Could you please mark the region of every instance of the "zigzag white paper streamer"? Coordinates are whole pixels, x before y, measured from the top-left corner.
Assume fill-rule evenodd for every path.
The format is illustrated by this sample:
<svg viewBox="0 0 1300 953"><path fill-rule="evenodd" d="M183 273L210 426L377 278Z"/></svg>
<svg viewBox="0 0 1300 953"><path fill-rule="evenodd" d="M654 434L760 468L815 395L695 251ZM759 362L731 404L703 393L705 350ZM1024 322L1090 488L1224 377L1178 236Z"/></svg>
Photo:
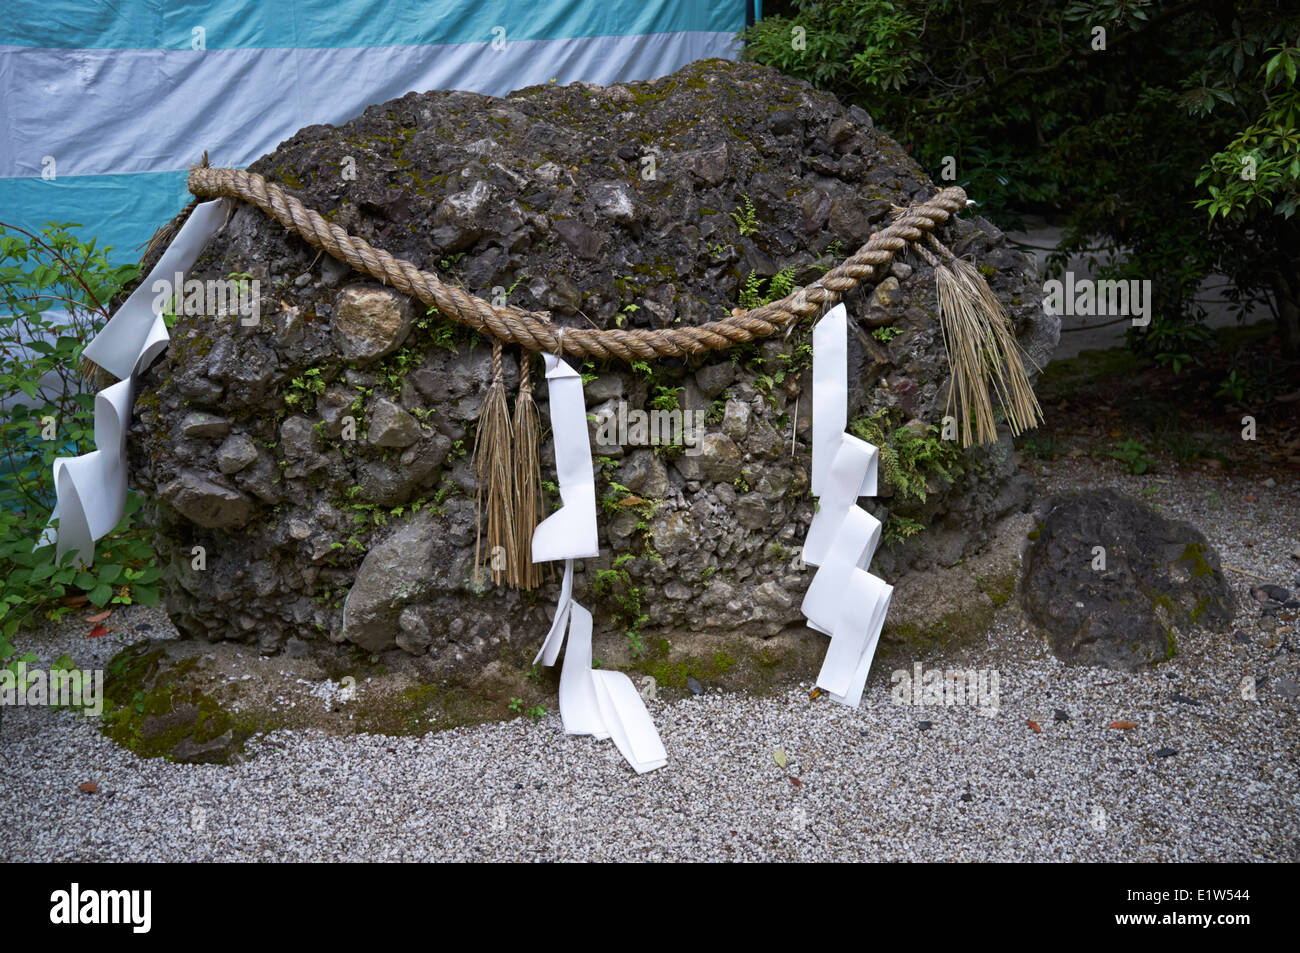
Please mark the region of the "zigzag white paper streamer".
<svg viewBox="0 0 1300 953"><path fill-rule="evenodd" d="M585 406L580 375L559 358L548 354L545 359L561 508L537 526L532 539L533 562L565 559L561 593L553 624L534 662L554 666L567 631L568 647L560 678L559 707L566 734L589 734L599 739L610 738L638 774L666 765L666 753L644 703L629 678L623 673L591 669L592 615L572 598L574 559L598 555L595 492Z"/></svg>
<svg viewBox="0 0 1300 953"><path fill-rule="evenodd" d="M50 520L58 518L58 530L48 525L37 542L37 547L56 542L56 558L74 550L78 564L93 564L95 542L113 529L124 513L127 484L125 445L137 375L165 348L170 340L163 318L152 309L154 280L171 280L191 267L209 239L224 225L231 202L225 198L198 205L152 270L82 353L121 380L95 395L95 450L79 456L57 458L52 465L57 501Z"/></svg>
<svg viewBox="0 0 1300 953"><path fill-rule="evenodd" d="M813 421L811 490L820 502L805 539L803 560L819 568L811 581L801 607L811 628L832 636L817 682L834 700L856 707L860 702L893 589L866 569L880 541L881 523L855 504L859 496L876 494L879 448L844 432L847 424L847 314L842 303L830 311L813 329Z"/></svg>

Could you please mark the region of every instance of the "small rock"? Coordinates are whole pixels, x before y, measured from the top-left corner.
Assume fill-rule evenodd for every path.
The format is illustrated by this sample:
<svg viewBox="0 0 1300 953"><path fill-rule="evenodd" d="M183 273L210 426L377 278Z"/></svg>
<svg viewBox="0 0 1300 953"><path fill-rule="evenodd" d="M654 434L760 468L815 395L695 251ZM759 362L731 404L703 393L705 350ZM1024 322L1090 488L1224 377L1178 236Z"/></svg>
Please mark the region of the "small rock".
<svg viewBox="0 0 1300 953"><path fill-rule="evenodd" d="M1070 719L1070 715L1064 710L1059 708L1054 710L1054 722L1068 722Z"/></svg>
<svg viewBox="0 0 1300 953"><path fill-rule="evenodd" d="M1179 753L1177 749L1170 747L1161 747L1156 753L1156 757L1163 758L1173 757Z"/></svg>
<svg viewBox="0 0 1300 953"><path fill-rule="evenodd" d="M419 438L421 433L419 425L413 417L390 400L379 398L372 406L370 413L370 423L368 431L368 440L372 445L384 447L405 448L415 443Z"/></svg>
<svg viewBox="0 0 1300 953"><path fill-rule="evenodd" d="M345 360L365 361L377 359L399 348L410 333L413 309L409 298L389 288L370 285L349 285L338 293L332 327L335 339Z"/></svg>
<svg viewBox="0 0 1300 953"><path fill-rule="evenodd" d="M917 726L920 731L927 731L931 729L933 725L932 721L926 720L921 721L917 722Z"/></svg>
<svg viewBox="0 0 1300 953"><path fill-rule="evenodd" d="M734 441L743 441L748 432L751 418L751 410L748 403L733 399L726 402L722 428L724 433Z"/></svg>
<svg viewBox="0 0 1300 953"><path fill-rule="evenodd" d="M160 488L159 496L176 511L197 525L211 529L241 529L253 516L256 507L243 493L217 483L198 472L183 471L180 476Z"/></svg>
<svg viewBox="0 0 1300 953"><path fill-rule="evenodd" d="M692 676L688 676L686 680L687 686L693 695L702 695L704 690L700 682Z"/></svg>
<svg viewBox="0 0 1300 953"><path fill-rule="evenodd" d="M1244 631L1239 629L1233 632L1232 636L1233 640L1247 645L1250 641L1250 636Z"/></svg>
<svg viewBox="0 0 1300 953"><path fill-rule="evenodd" d="M252 439L244 434L232 434L222 443L217 452L217 461L219 469L223 474L228 475L238 472L255 463L259 455Z"/></svg>
<svg viewBox="0 0 1300 953"><path fill-rule="evenodd" d="M181 432L186 437L222 437L230 432L230 422L227 418L203 412L193 412L186 415L181 422Z"/></svg>
<svg viewBox="0 0 1300 953"><path fill-rule="evenodd" d="M899 279L891 275L879 283L872 294L870 302L872 310L893 308L900 304L902 299Z"/></svg>

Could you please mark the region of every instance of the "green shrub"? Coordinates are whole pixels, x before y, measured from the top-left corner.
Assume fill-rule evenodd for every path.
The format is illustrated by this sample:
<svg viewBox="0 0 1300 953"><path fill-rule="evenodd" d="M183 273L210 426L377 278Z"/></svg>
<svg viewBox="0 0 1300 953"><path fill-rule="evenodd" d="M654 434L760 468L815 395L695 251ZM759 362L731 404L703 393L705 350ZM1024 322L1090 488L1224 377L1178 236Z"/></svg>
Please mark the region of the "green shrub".
<svg viewBox="0 0 1300 953"><path fill-rule="evenodd" d="M0 588L0 660L10 667L19 660L11 639L22 625L41 619L56 619L73 610L65 599L83 592L94 607L128 603L157 604L159 596L154 550L142 527L133 520L143 501L129 493L124 516L114 531L97 543L95 564L85 568L73 566L73 552L56 562L53 544L33 549L49 521L56 499L52 470L55 457L81 455L94 449L94 396L79 373L83 348L107 322L109 301L140 272L136 265L110 266L105 250L75 237L73 224L50 223L38 235L0 223L0 397L5 409L0 421L0 561L4 567ZM66 317L61 324L50 312L63 312Z"/></svg>

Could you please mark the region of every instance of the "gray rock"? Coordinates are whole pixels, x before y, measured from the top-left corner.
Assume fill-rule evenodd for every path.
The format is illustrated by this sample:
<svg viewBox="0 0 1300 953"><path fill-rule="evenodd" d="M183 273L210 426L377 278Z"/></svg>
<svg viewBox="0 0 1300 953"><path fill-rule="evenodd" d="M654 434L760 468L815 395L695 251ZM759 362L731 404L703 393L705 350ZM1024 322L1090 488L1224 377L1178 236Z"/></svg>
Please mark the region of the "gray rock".
<svg viewBox="0 0 1300 953"><path fill-rule="evenodd" d="M601 375L585 386L584 391L588 405L596 405L623 397L625 393L625 382L622 375L609 373Z"/></svg>
<svg viewBox="0 0 1300 953"><path fill-rule="evenodd" d="M694 545L695 528L689 514L679 511L672 511L654 519L651 525L651 532L655 548L661 555L668 556L687 551Z"/></svg>
<svg viewBox="0 0 1300 953"><path fill-rule="evenodd" d="M902 303L902 297L900 283L897 277L890 275L877 285L871 296L870 303L873 310L880 310L893 309Z"/></svg>
<svg viewBox="0 0 1300 953"><path fill-rule="evenodd" d="M233 434L224 441L218 449L217 456L218 467L223 474L228 475L235 473L253 464L258 458L258 451L252 439L244 434Z"/></svg>
<svg viewBox="0 0 1300 953"><path fill-rule="evenodd" d="M413 654L424 654L434 641L434 609L429 604L403 607L398 617L398 625L399 631L395 638L397 646Z"/></svg>
<svg viewBox="0 0 1300 953"><path fill-rule="evenodd" d="M1175 628L1196 624L1225 624L1233 618L1234 601L1220 570L1219 558L1202 534L1188 523L1169 521L1141 503L1106 488L1052 500L1024 555L1021 601L1031 621L1044 632L1054 653L1067 663L1095 665L1132 672L1168 659L1175 651Z"/></svg>
<svg viewBox="0 0 1300 953"><path fill-rule="evenodd" d="M751 530L757 530L772 523L774 514L769 504L761 493L751 492L740 497L735 504L736 518L740 525Z"/></svg>
<svg viewBox="0 0 1300 953"><path fill-rule="evenodd" d="M751 415L751 409L747 403L733 399L726 402L722 426L723 432L734 441L738 443L743 441L748 433Z"/></svg>
<svg viewBox="0 0 1300 953"><path fill-rule="evenodd" d="M401 627L400 620L404 609L413 603L420 602L432 592L435 569L434 526L430 512L422 511L398 527L382 542L366 553L344 605L342 638L372 652L379 652L395 647L399 631L411 635L410 631ZM408 615L408 625L414 617Z"/></svg>
<svg viewBox="0 0 1300 953"><path fill-rule="evenodd" d="M583 260L597 260L600 256L603 236L577 219L564 219L554 222L555 232L576 257Z"/></svg>
<svg viewBox="0 0 1300 953"><path fill-rule="evenodd" d="M281 449L287 460L300 460L315 453L319 447L320 441L313 422L308 418L297 414L287 418L280 427Z"/></svg>
<svg viewBox="0 0 1300 953"><path fill-rule="evenodd" d="M722 361L702 367L695 375L695 382L697 387L706 398L711 399L717 397L735 378L737 368L729 361Z"/></svg>
<svg viewBox="0 0 1300 953"><path fill-rule="evenodd" d="M637 214L634 200L626 184L620 181L594 183L589 190L589 194L594 204L597 214L607 217L620 224L629 224L636 220Z"/></svg>
<svg viewBox="0 0 1300 953"><path fill-rule="evenodd" d="M344 359L362 362L372 361L393 352L403 344L410 332L413 311L410 299L389 288L373 285L350 285L338 293L332 327L335 341Z"/></svg>
<svg viewBox="0 0 1300 953"><path fill-rule="evenodd" d="M379 398L374 401L370 408L368 439L372 445L383 447L405 448L416 442L421 436L420 426L412 416L387 399Z"/></svg>
<svg viewBox="0 0 1300 953"><path fill-rule="evenodd" d="M328 387L316 401L316 412L321 418L320 433L325 437L332 439L338 438L342 435L345 418L352 417L355 425L355 417L351 409L357 393L349 388L336 387Z"/></svg>
<svg viewBox="0 0 1300 953"><path fill-rule="evenodd" d="M228 418L202 412L194 412L186 415L181 424L181 431L184 436L192 438L201 437L222 437L230 432L230 422Z"/></svg>
<svg viewBox="0 0 1300 953"><path fill-rule="evenodd" d="M247 524L255 511L255 505L243 493L219 483L201 473L185 470L180 476L159 489L159 496L177 512L196 525L210 529L238 529Z"/></svg>
<svg viewBox="0 0 1300 953"><path fill-rule="evenodd" d="M701 442L702 452L699 457L704 476L709 480L718 483L729 484L741 476L744 460L742 452L732 439L724 434L706 433Z"/></svg>
<svg viewBox="0 0 1300 953"><path fill-rule="evenodd" d="M653 499L660 499L668 495L669 487L667 469L662 460L652 450L640 449L629 454L618 470L619 482L643 497Z"/></svg>

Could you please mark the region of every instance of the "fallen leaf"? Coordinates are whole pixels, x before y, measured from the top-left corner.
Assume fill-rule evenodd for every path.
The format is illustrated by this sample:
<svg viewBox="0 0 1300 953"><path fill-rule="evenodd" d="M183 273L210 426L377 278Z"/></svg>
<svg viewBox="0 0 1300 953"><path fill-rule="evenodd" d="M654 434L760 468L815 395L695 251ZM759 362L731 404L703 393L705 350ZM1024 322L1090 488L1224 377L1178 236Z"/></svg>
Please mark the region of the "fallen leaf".
<svg viewBox="0 0 1300 953"><path fill-rule="evenodd" d="M776 764L782 768L786 767L788 760L786 755L782 749L776 749L773 756Z"/></svg>
<svg viewBox="0 0 1300 953"><path fill-rule="evenodd" d="M93 624L97 624L103 622L111 616L113 610L109 609L95 614L86 618L86 621Z"/></svg>
<svg viewBox="0 0 1300 953"><path fill-rule="evenodd" d="M1028 727L1037 734L1041 734L1042 730L1039 724L1032 720L1028 720L1027 723Z"/></svg>
<svg viewBox="0 0 1300 953"><path fill-rule="evenodd" d="M88 781L80 784L78 789L82 792L88 794L97 794L99 789L96 783L92 781Z"/></svg>
<svg viewBox="0 0 1300 953"><path fill-rule="evenodd" d="M789 779L796 788L802 788L802 782L797 778L791 775L787 775Z"/></svg>
<svg viewBox="0 0 1300 953"><path fill-rule="evenodd" d="M105 636L110 631L102 625L95 625L87 635L87 638L99 638Z"/></svg>
<svg viewBox="0 0 1300 953"><path fill-rule="evenodd" d="M819 688L815 688L809 695L810 700L814 700L821 696L824 692Z"/></svg>
<svg viewBox="0 0 1300 953"><path fill-rule="evenodd" d="M84 605L88 602L88 597L83 593L78 595L66 596L63 600L64 605L72 607L78 607Z"/></svg>
<svg viewBox="0 0 1300 953"><path fill-rule="evenodd" d="M1072 448L1067 454L1068 457L1081 457L1085 455L1086 451L1080 448Z"/></svg>
<svg viewBox="0 0 1300 953"><path fill-rule="evenodd" d="M1117 720L1110 723L1108 727L1121 730L1130 730L1137 727L1137 722Z"/></svg>
<svg viewBox="0 0 1300 953"><path fill-rule="evenodd" d="M642 498L635 496L628 496L620 501L620 505L629 507L644 504L646 501Z"/></svg>
<svg viewBox="0 0 1300 953"><path fill-rule="evenodd" d="M1247 493L1244 497L1245 502L1252 503L1256 502L1256 496L1252 493Z"/></svg>

